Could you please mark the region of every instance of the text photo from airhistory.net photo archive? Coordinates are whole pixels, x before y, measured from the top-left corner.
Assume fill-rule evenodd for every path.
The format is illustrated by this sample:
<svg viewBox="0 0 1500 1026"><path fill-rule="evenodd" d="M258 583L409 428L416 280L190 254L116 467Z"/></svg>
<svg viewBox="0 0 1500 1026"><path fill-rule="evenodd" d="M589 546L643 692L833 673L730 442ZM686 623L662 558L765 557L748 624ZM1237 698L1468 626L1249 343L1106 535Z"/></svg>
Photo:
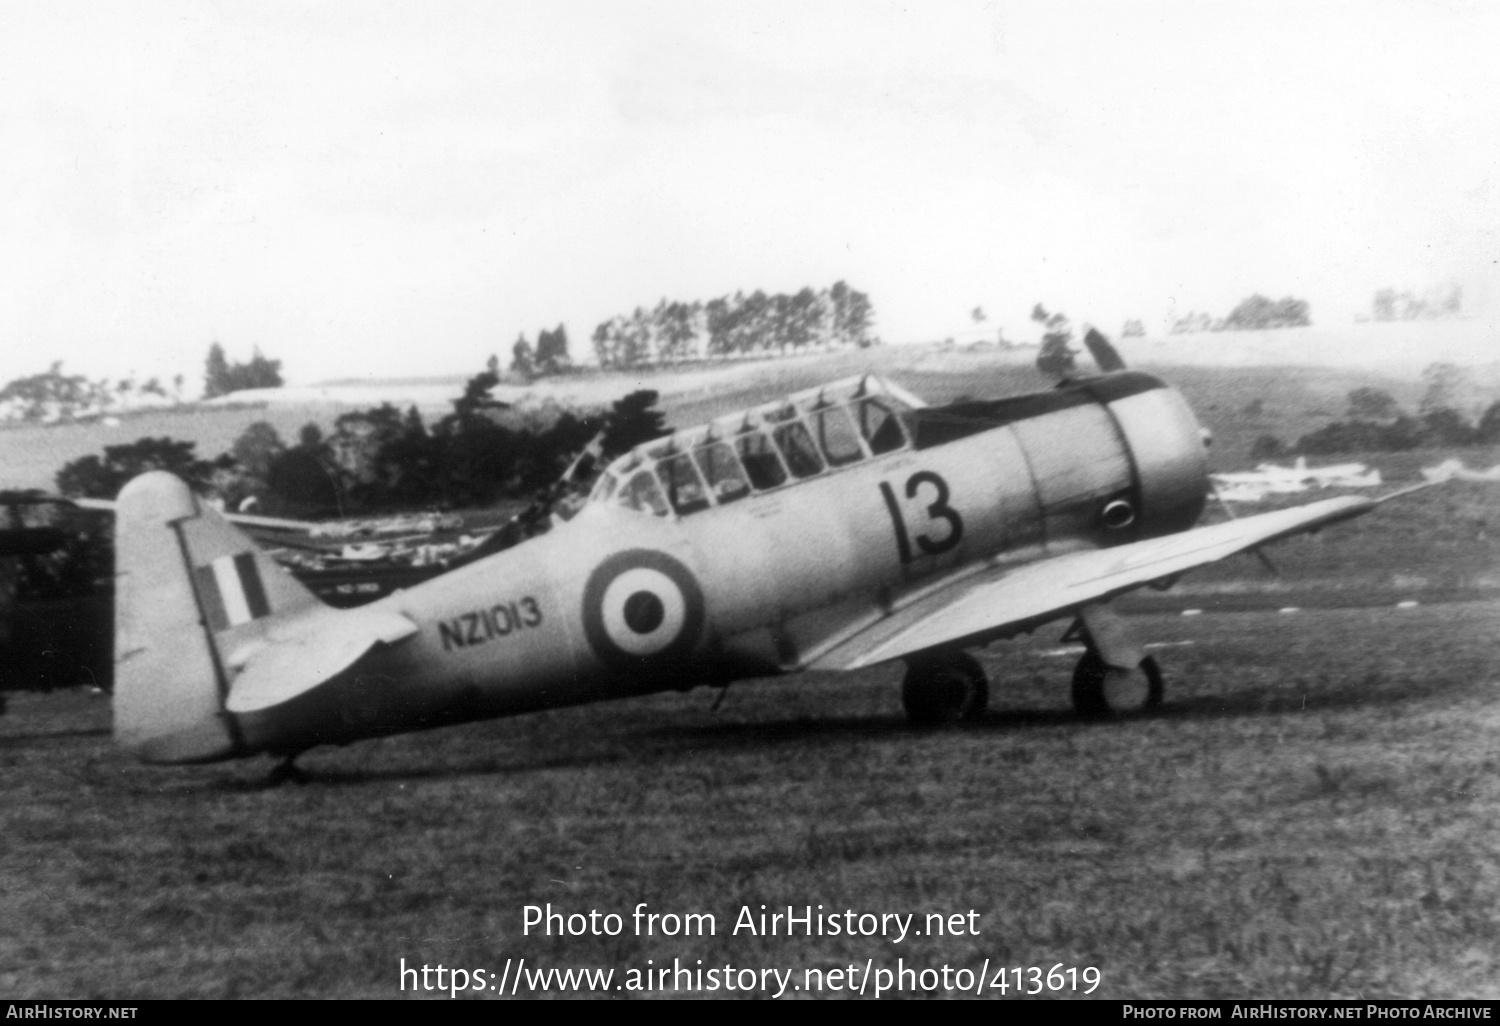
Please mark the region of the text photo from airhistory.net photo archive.
<svg viewBox="0 0 1500 1026"><path fill-rule="evenodd" d="M0 1005L5 1019L164 1019L182 998L422 1000L468 1016L488 1002L527 999L1067 999L1102 1020L1491 1018L1500 980L1500 8L1461 0L1294 5L1265 1L622 2L0 2L0 745Z"/></svg>

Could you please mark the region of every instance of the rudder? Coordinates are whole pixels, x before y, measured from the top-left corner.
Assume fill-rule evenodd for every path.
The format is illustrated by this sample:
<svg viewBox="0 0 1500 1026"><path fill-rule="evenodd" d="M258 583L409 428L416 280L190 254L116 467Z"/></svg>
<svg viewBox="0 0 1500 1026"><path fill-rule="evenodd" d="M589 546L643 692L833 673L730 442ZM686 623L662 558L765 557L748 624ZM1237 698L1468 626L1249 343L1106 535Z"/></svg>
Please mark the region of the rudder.
<svg viewBox="0 0 1500 1026"><path fill-rule="evenodd" d="M226 659L264 634L266 618L320 606L317 599L232 525L195 498L185 484L168 472L154 471L135 478L121 491L117 505L114 732L117 741L144 761L168 763L213 761L240 754L234 718L225 712Z"/></svg>

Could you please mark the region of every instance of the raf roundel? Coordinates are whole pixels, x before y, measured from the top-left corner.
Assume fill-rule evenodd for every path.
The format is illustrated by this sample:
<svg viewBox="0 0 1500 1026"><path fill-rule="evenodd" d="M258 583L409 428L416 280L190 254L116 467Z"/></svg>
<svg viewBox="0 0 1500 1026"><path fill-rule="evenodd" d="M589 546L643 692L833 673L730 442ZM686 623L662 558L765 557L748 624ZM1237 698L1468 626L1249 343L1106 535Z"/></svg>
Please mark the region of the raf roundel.
<svg viewBox="0 0 1500 1026"><path fill-rule="evenodd" d="M632 550L612 556L592 572L584 592L581 613L586 636L595 653L608 665L623 669L639 669L677 660L692 653L704 625L704 601L696 580L681 562L662 553L646 550Z"/></svg>

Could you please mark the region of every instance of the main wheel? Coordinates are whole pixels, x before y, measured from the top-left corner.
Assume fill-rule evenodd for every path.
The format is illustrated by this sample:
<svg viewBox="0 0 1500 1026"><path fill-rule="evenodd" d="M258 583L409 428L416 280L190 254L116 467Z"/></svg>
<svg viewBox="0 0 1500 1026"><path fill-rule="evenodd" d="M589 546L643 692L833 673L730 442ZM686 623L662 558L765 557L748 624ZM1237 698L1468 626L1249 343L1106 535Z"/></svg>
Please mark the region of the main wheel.
<svg viewBox="0 0 1500 1026"><path fill-rule="evenodd" d="M1163 696L1163 678L1155 658L1147 655L1135 669L1125 670L1109 666L1095 650L1089 648L1080 659L1075 669L1072 684L1072 699L1076 711L1081 717L1098 718L1147 711L1160 706Z"/></svg>
<svg viewBox="0 0 1500 1026"><path fill-rule="evenodd" d="M926 660L910 664L902 685L902 700L909 720L913 725L924 726L945 725L978 718L986 709L988 698L988 685L983 671L976 660L966 653L959 652L936 659Z"/></svg>

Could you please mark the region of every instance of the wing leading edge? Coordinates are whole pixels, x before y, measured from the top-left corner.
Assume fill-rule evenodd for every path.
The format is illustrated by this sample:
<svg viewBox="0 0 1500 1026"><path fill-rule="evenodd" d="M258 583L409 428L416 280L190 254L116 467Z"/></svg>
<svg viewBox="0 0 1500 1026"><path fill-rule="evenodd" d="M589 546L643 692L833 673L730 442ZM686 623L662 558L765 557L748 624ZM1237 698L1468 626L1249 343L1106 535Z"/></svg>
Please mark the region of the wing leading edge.
<svg viewBox="0 0 1500 1026"><path fill-rule="evenodd" d="M948 587L920 597L808 662L807 669L838 670L866 667L941 646L972 644L1013 635L1081 608L1269 542L1358 516L1375 508L1379 500L1347 496L1193 529L1170 536L1108 548L1075 552L1020 566L1004 565L961 578Z"/></svg>

